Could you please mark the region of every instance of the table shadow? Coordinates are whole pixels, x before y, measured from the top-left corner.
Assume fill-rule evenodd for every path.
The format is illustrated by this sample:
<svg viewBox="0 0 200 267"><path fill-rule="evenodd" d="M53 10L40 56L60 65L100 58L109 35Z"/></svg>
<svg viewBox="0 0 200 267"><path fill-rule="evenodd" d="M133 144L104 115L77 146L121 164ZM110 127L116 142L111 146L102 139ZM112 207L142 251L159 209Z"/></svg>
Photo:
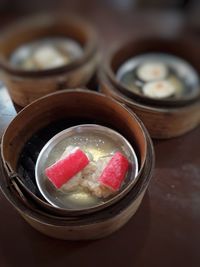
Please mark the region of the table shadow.
<svg viewBox="0 0 200 267"><path fill-rule="evenodd" d="M101 266L132 266L139 260L149 232L151 221L149 193L146 193L141 205L136 213L124 227L111 235L105 238L93 241L67 241L50 238L38 232L22 221L20 221L21 233L23 233L19 241L15 240L13 242L12 230L7 238L10 239L9 247L12 252L12 257L6 257L8 266L15 266L15 263L22 264L26 260L32 259L29 263L29 267L34 266L64 266L69 265L70 267L77 266L93 266L97 267ZM2 248L4 254L9 254L6 246Z"/></svg>

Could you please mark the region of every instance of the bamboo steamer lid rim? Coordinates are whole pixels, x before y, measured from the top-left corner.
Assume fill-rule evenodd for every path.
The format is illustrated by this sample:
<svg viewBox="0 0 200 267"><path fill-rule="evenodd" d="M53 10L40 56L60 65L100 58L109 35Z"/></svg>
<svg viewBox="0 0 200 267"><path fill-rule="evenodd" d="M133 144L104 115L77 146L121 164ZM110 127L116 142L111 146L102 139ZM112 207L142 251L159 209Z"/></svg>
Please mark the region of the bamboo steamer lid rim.
<svg viewBox="0 0 200 267"><path fill-rule="evenodd" d="M129 115L135 119L137 125L140 129L140 133L144 134L143 140L144 138L144 152L145 158L143 159L140 158L140 167L138 175L138 177L140 177L146 161L147 145L146 137L147 133L146 129L138 117L129 109L122 104L119 103L113 99L102 94L96 92L92 92L88 90L78 89L75 90L77 91L67 89L67 90L62 91L53 93L43 97L38 100L35 101L29 105L21 111L19 113L13 120L8 127L4 133L3 137L2 138L2 146L1 153L4 164L6 163L10 166L11 172L11 173L15 171L9 162L8 154L6 158L6 156L4 152L6 148L6 140L7 132L9 132L11 127L13 123L15 123L20 120L20 119L27 110L31 110L33 106L37 106L39 101L41 104L42 102L47 100L47 98L51 98L54 99L55 95L59 95L68 94L68 95L76 93L88 94L92 94L100 97L106 99L106 101L111 101L119 106L128 112ZM125 189L124 194L129 192L132 188L130 186Z"/></svg>
<svg viewBox="0 0 200 267"><path fill-rule="evenodd" d="M37 34L38 29L42 26L44 31L51 31L51 28L56 27L60 24L66 24L68 28L72 27L81 32L85 40L83 45L83 55L68 64L58 67L50 69L38 70L24 70L14 66L11 64L4 53L0 52L0 66L2 70L9 74L25 78L29 78L34 77L34 78L45 77L51 75L55 75L60 74L71 71L83 65L93 57L98 51L98 37L94 29L89 23L82 19L73 15L53 14L42 14L25 18L12 25L6 27L2 33L0 39L0 46L6 46L9 39L12 40L13 36L17 32L22 33L33 30L36 31L36 38L30 39L34 40L38 39ZM19 42L18 46L27 42L23 40ZM39 38L40 37L50 36L48 34L46 35L40 34ZM56 36L54 29L54 35ZM12 52L10 50L10 55Z"/></svg>
<svg viewBox="0 0 200 267"><path fill-rule="evenodd" d="M170 101L164 99L162 100L153 99L133 93L127 93L128 91L125 86L118 81L115 74L120 65L124 63L128 59L143 53L147 53L152 50L148 48L147 44L152 43L149 47L157 45L156 43L160 43L164 45L160 52L175 55L175 57L183 58L185 62L193 67L193 63L190 63L190 59L188 55L188 52L182 49L179 56L173 50L173 45L183 43L186 49L188 44L197 47L197 40L194 36L191 40L186 39L183 35L173 36L166 36L163 34L159 35L155 34L154 35L148 34L144 36L140 34L131 39L129 38L122 42L119 42L111 47L103 61L103 67L100 72L104 73L106 77L119 94L130 104L131 102L135 103L144 107L146 106L152 110L160 110L158 111L167 110L172 110L172 112L180 110L182 108L195 104L200 101L200 80L197 88L196 89L196 93L190 97L185 98L180 100ZM137 53L134 55L132 55L132 49L136 49ZM140 46L141 43L141 50L138 50ZM194 63L198 64L197 61ZM137 45L137 48L134 47ZM200 64L198 67L200 68Z"/></svg>
<svg viewBox="0 0 200 267"><path fill-rule="evenodd" d="M5 176L7 175L3 166L3 161L1 157L0 162L1 167L0 172L5 181L2 179L0 179L0 188L3 194L9 202L23 217L28 218L36 222L41 223L41 221L43 225L50 226L63 227L61 226L77 225L81 227L85 225L93 225L96 223L98 223L104 219L108 219L114 216L118 216L120 211L115 210L114 214L113 216L113 212L107 212L105 215L102 210L96 214L100 214L94 219L96 213L90 214L88 218L83 218L80 225L79 218L70 218L66 217L64 218L60 218L43 213L38 212L37 210L31 209L15 194L10 190L10 188L6 182ZM126 203L122 198L123 204L123 210L128 208L127 204L137 199L141 193L145 191L152 176L155 164L155 154L152 141L147 131L145 130L148 143L148 148L150 159L148 166L145 173L146 177L144 182L138 190L136 194L133 196L131 191L130 193L124 197L127 198L128 203ZM112 205L112 211L114 211L114 209ZM116 202L115 206L118 204ZM109 209L110 207L106 208Z"/></svg>
<svg viewBox="0 0 200 267"><path fill-rule="evenodd" d="M200 105L200 98L197 98L196 101L183 106L165 107L164 105L163 107L155 106L143 103L129 97L123 94L119 91L118 90L109 79L109 78L106 74L105 69L101 70L98 74L100 82L100 83L104 81L108 84L109 84L109 91L114 99L122 103L127 107L132 108L134 108L134 106L143 111L150 112L156 114L161 113L166 114L178 114L176 115L183 113L183 114L188 110L192 110L196 107L197 109Z"/></svg>

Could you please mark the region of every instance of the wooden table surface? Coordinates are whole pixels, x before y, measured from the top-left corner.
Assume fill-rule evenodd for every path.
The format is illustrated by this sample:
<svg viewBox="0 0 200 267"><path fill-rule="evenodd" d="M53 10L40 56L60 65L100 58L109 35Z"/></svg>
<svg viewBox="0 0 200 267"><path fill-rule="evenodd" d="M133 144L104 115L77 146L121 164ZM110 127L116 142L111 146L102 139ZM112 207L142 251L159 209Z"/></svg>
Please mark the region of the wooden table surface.
<svg viewBox="0 0 200 267"><path fill-rule="evenodd" d="M107 238L95 241L79 242L62 241L48 238L30 227L10 205L0 192L0 267L25 266L67 266L72 267L76 266L95 267L105 266L126 267L132 266L143 267L171 267L175 266L190 267L200 267L200 261L200 144L200 127L181 137L163 141L154 141L156 156L156 163L155 172L141 206L134 217L119 231ZM119 40L135 34L147 31L165 31L170 33L181 30L184 23L184 17L178 13L131 13L127 11L115 11L109 12L94 6L89 10L79 11L93 23L103 40L102 47L107 47ZM16 114L15 110L5 88L1 86L0 91L0 136L8 124Z"/></svg>

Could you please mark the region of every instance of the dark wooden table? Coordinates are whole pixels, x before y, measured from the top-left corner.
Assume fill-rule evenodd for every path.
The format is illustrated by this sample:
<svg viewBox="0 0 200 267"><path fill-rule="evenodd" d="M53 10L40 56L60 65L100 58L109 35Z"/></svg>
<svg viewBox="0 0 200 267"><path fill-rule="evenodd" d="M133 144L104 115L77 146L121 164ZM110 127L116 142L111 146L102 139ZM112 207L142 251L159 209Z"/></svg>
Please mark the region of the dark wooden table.
<svg viewBox="0 0 200 267"><path fill-rule="evenodd" d="M0 192L0 267L25 266L67 266L72 267L76 266L95 267L110 266L165 267L181 266L186 267L200 267L200 261L200 144L200 127L181 137L163 141L154 141L156 156L156 166L154 175L141 206L135 216L120 230L111 236L101 240L89 242L74 242L55 240L47 237L37 232L29 226L11 206ZM132 35L147 31L165 31L171 34L182 29L184 18L180 13L134 13L127 11L97 9L94 5L89 9L77 10L90 20L97 28L101 37L105 40L101 46L107 48L109 42L115 43L117 41ZM15 110L5 88L0 87L0 136L11 120L16 114Z"/></svg>

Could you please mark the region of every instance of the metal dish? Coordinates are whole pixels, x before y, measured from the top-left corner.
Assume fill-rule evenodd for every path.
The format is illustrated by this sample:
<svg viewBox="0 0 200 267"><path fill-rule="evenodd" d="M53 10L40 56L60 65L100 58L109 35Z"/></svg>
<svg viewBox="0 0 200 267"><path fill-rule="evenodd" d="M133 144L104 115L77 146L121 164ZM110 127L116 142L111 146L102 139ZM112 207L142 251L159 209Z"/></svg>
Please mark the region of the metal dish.
<svg viewBox="0 0 200 267"><path fill-rule="evenodd" d="M181 105L187 103L196 99L200 95L199 84L199 79L198 75L196 71L189 63L182 59L173 55L162 53L147 53L145 54L136 56L129 59L124 62L118 69L116 73L116 78L119 83L120 81L120 91L126 95L147 103L158 105ZM170 97L161 99L150 98L142 93L142 89L141 89L135 84L140 83L142 84L142 81L138 80L135 73L138 66L144 63L148 63L151 62L158 62L164 64L169 69L169 73L166 79L170 81L175 79L177 79L174 83L179 87L174 95ZM129 83L133 84L132 88L128 85Z"/></svg>
<svg viewBox="0 0 200 267"><path fill-rule="evenodd" d="M138 162L137 157L134 150L127 140L121 135L115 131L109 128L100 125L90 124L85 124L69 128L61 132L56 135L45 145L40 153L36 163L35 174L37 184L40 191L46 200L55 207L69 211L80 211L89 210L101 208L108 206L120 199L122 197L133 187L137 180L138 168ZM77 134L86 134L91 135L95 133L103 135L113 141L116 145L117 150L121 151L129 160L131 164L123 185L119 192L115 195L104 200L99 201L92 203L92 201L90 206L86 205L78 205L77 209L69 200L69 198L65 198L66 193L60 192L54 187L44 174L45 168L50 165L51 158L52 153L60 153L60 157L65 148L65 144L67 140ZM81 145L79 146L84 149Z"/></svg>
<svg viewBox="0 0 200 267"><path fill-rule="evenodd" d="M10 56L10 63L17 67L21 69L28 70L38 70L37 66L29 66L29 68L25 67L24 63L31 58L37 49L39 49L46 46L54 49L60 53L60 56L69 58L68 59L66 63L62 62L59 66L56 67L62 67L60 66L66 65L79 58L83 55L83 50L80 44L73 39L72 38L64 37L57 37L53 36L53 37L40 38L36 40L19 45ZM49 66L44 68L44 67L41 69L48 69L55 68L55 66Z"/></svg>

